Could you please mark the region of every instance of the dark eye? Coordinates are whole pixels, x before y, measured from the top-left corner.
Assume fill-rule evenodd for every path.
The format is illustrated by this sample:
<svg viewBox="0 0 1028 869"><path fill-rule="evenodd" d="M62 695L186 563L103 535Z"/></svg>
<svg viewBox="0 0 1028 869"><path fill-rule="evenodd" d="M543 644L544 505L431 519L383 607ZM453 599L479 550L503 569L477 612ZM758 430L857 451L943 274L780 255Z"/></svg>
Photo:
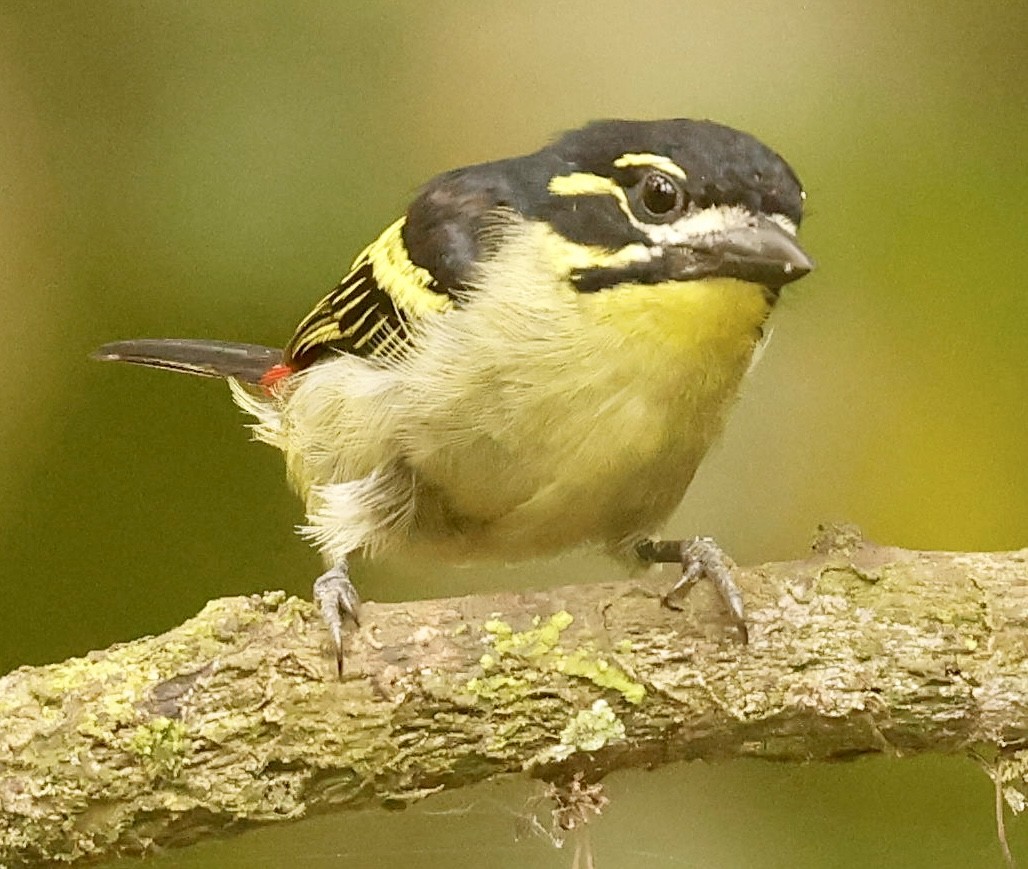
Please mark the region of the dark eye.
<svg viewBox="0 0 1028 869"><path fill-rule="evenodd" d="M643 205L647 211L656 216L663 216L680 206L682 198L681 191L670 177L662 172L652 171L647 174L643 180L641 197Z"/></svg>

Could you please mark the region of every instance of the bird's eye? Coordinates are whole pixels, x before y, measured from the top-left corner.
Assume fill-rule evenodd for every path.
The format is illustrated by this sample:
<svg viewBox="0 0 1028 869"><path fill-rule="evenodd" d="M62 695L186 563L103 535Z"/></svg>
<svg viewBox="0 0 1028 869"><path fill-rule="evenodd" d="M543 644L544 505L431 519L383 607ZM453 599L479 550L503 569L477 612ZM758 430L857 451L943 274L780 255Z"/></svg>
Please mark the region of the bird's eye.
<svg viewBox="0 0 1028 869"><path fill-rule="evenodd" d="M664 216L681 206L682 200L682 192L669 176L659 171L651 171L643 178L641 200L644 207L649 213L655 216Z"/></svg>

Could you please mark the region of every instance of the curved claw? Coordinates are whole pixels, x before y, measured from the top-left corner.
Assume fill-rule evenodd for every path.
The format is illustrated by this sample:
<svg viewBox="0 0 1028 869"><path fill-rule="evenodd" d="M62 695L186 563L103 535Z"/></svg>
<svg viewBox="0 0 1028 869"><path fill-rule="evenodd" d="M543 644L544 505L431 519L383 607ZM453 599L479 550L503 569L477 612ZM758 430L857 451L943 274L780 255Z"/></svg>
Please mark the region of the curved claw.
<svg viewBox="0 0 1028 869"><path fill-rule="evenodd" d="M350 618L354 624L359 626L360 597L348 576L348 567L345 562L334 566L317 578L313 588L313 596L323 620L331 633L339 678L343 671L343 627L346 616Z"/></svg>
<svg viewBox="0 0 1028 869"><path fill-rule="evenodd" d="M682 576L662 598L664 604L675 609L673 598L685 596L704 576L709 579L723 602L744 644L749 642L748 626L746 622L744 598L735 580L733 570L734 564L712 537L699 537L686 541L647 541L647 545L638 549L640 556L659 563L681 562L683 571ZM672 547L677 549L677 558L672 558Z"/></svg>

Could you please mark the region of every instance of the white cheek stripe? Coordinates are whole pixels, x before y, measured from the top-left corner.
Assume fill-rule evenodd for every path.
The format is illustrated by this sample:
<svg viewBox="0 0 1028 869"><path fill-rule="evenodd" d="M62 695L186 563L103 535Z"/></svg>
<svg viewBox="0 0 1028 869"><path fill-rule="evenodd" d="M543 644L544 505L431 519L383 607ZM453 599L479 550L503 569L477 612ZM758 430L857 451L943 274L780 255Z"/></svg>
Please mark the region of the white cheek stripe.
<svg viewBox="0 0 1028 869"><path fill-rule="evenodd" d="M795 222L786 215L778 213L769 215L770 219L776 223L791 235L795 236L798 228Z"/></svg>

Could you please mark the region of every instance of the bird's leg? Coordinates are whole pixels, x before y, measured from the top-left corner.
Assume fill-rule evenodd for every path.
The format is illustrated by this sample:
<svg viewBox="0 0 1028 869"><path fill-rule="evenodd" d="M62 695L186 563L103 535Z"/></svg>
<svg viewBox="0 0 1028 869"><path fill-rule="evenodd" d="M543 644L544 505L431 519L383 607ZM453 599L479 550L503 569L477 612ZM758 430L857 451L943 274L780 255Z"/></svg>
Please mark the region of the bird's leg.
<svg viewBox="0 0 1028 869"><path fill-rule="evenodd" d="M336 564L316 579L313 588L313 596L323 619L331 632L339 676L342 676L343 660L342 632L346 616L359 626L360 597L349 577L348 565L345 559L341 562Z"/></svg>
<svg viewBox="0 0 1028 869"><path fill-rule="evenodd" d="M673 598L684 597L703 576L711 581L741 636L743 643L748 643L748 633L743 596L733 576L734 564L711 537L697 537L691 540L666 541L658 540L646 540L636 546L636 553L643 561L655 564L678 563L682 565L682 576L662 598L663 604L674 608Z"/></svg>

